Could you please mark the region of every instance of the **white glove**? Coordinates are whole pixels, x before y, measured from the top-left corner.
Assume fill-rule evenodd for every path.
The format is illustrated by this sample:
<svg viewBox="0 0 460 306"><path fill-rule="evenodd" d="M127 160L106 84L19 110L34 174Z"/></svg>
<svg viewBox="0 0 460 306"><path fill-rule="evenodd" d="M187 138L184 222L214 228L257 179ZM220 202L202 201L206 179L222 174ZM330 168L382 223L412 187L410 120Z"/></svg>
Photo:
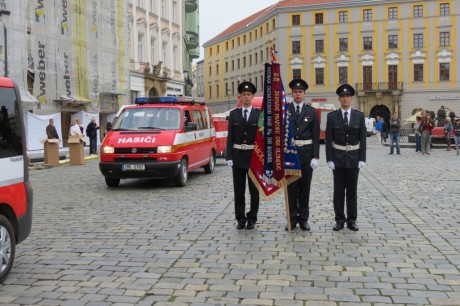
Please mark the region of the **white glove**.
<svg viewBox="0 0 460 306"><path fill-rule="evenodd" d="M317 168L319 164L319 160L315 158L314 157L311 161L310 165L313 170Z"/></svg>
<svg viewBox="0 0 460 306"><path fill-rule="evenodd" d="M232 160L228 160L226 161L228 166L232 167L233 165L233 161Z"/></svg>
<svg viewBox="0 0 460 306"><path fill-rule="evenodd" d="M359 161L358 166L358 168L364 168L365 166L365 162L363 161Z"/></svg>
<svg viewBox="0 0 460 306"><path fill-rule="evenodd" d="M329 161L328 164L329 168L333 170L335 169L335 165L333 161Z"/></svg>

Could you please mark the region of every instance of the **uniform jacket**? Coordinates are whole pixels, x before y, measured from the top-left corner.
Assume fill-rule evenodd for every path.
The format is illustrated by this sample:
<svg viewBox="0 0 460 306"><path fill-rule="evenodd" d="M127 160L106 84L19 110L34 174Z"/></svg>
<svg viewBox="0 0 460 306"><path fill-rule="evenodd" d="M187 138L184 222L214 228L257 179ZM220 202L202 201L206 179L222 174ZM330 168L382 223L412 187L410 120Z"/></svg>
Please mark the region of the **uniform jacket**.
<svg viewBox="0 0 460 306"><path fill-rule="evenodd" d="M320 137L320 130L319 121L317 116L316 109L308 105L304 104L300 113L299 116L296 115L295 110L297 104L293 102L288 105L288 110L291 114L293 124L294 140L305 140L312 139L313 143L312 145L304 146L298 146L297 149L298 156L301 163L310 163L311 159L314 157L319 159Z"/></svg>
<svg viewBox="0 0 460 306"><path fill-rule="evenodd" d="M247 123L243 118L242 109L238 108L231 111L229 115L228 132L226 150L226 160L232 160L235 168L249 169L252 152L254 150L241 150L232 148L234 144L240 144L252 145L254 144L260 112L259 110L252 107Z"/></svg>
<svg viewBox="0 0 460 306"><path fill-rule="evenodd" d="M365 118L363 113L353 109L351 109L350 116L350 121L347 129L344 125L344 120L341 109L328 113L326 129L326 156L327 162L332 161L334 162L336 168L358 168L359 161L366 162L366 137L367 132L365 124ZM350 145L355 145L359 144L360 148L359 150L349 151L344 151L336 149L332 147L333 143L343 146Z"/></svg>

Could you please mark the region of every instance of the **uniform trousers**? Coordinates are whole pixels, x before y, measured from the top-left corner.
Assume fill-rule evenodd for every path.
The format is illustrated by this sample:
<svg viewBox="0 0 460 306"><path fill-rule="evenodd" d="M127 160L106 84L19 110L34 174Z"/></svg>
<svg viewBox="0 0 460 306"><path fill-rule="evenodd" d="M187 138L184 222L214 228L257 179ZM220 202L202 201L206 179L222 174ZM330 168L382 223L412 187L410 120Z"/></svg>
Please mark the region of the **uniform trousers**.
<svg viewBox="0 0 460 306"><path fill-rule="evenodd" d="M244 169L232 167L235 204L235 217L238 222L245 222L248 220L257 221L257 215L259 207L259 192L254 184L248 175L248 169ZM248 181L249 190L250 194L250 210L245 216L245 201L246 185L246 181Z"/></svg>
<svg viewBox="0 0 460 306"><path fill-rule="evenodd" d="M359 172L359 168L336 168L333 170L334 184L334 189L333 200L335 215L335 219L336 223L344 223L345 221L349 224L355 222L357 218L357 187ZM347 214L346 218L344 210L345 204L345 199L346 197Z"/></svg>
<svg viewBox="0 0 460 306"><path fill-rule="evenodd" d="M312 178L313 170L309 163L301 163L301 171L302 177L288 185L289 208L290 216L290 221L292 225L299 223L303 221L308 221L309 217L309 202L310 190Z"/></svg>

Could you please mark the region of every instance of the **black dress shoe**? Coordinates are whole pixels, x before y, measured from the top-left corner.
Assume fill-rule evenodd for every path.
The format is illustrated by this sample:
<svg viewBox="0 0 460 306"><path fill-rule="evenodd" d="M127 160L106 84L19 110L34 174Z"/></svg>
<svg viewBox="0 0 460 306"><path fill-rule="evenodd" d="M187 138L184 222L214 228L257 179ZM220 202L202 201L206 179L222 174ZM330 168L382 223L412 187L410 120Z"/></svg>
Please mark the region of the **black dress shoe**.
<svg viewBox="0 0 460 306"><path fill-rule="evenodd" d="M354 231L358 231L359 229L357 225L355 225L357 224L353 222L348 224L347 223L347 227L351 230Z"/></svg>
<svg viewBox="0 0 460 306"><path fill-rule="evenodd" d="M291 231L296 229L297 224L295 223L293 224L291 224ZM287 225L285 228L285 231L288 231L289 230Z"/></svg>
<svg viewBox="0 0 460 306"><path fill-rule="evenodd" d="M248 230L254 229L255 227L256 221L250 220L249 220L246 227Z"/></svg>
<svg viewBox="0 0 460 306"><path fill-rule="evenodd" d="M245 228L246 224L246 222L244 221L238 221L238 223L236 227L238 230L241 230Z"/></svg>
<svg viewBox="0 0 460 306"><path fill-rule="evenodd" d="M300 229L304 231L310 231L310 227L308 223L305 221L303 221L299 223Z"/></svg>
<svg viewBox="0 0 460 306"><path fill-rule="evenodd" d="M344 223L336 223L336 224L333 228L334 231L339 231L344 228Z"/></svg>

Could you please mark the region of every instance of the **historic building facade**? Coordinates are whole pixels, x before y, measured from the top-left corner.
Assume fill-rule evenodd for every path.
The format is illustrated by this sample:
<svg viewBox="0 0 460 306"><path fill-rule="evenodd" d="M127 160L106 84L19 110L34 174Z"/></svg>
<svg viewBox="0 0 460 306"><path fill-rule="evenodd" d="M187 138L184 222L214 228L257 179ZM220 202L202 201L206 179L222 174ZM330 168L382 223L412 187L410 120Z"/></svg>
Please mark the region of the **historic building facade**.
<svg viewBox="0 0 460 306"><path fill-rule="evenodd" d="M458 17L460 2L450 0L415 1L409 0L389 1L285 0L256 13L232 26L205 44L205 87L207 101L225 102L229 94L236 101L236 85L243 79L252 81L258 88L258 94L262 95L263 64L270 60L269 48L272 44L278 52L278 59L281 64L282 77L286 85L292 78L301 77L310 84L306 100L319 107L325 104L338 104L335 91L338 85L347 82L356 87L358 96L354 99L354 106L369 116L383 115L388 118L391 112L397 112L401 118L407 118L417 109L436 110L442 105L460 114L460 79L458 75L460 48L460 43L456 38L456 32L460 31Z"/></svg>
<svg viewBox="0 0 460 306"><path fill-rule="evenodd" d="M129 0L130 38L130 103L138 96L173 95L191 94L193 83L191 76L191 64L192 60L199 57L198 14L198 0Z"/></svg>

